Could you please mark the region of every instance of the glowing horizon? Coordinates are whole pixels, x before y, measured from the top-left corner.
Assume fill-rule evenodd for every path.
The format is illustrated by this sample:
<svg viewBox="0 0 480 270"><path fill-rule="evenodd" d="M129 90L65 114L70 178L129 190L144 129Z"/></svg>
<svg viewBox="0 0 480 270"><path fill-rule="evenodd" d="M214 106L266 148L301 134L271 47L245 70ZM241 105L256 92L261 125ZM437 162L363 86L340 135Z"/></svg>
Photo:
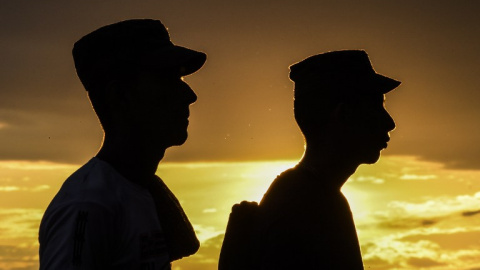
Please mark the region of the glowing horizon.
<svg viewBox="0 0 480 270"><path fill-rule="evenodd" d="M362 165L342 189L349 201L353 212L366 267L385 270L422 268L432 270L457 269L471 269L479 266L480 257L478 237L480 233L480 220L475 218L480 208L480 192L473 188L474 180L480 176L480 171L447 170L441 163L423 161L411 156L384 156L376 165ZM297 160L278 161L212 162L194 162L190 163L168 162L162 163L157 172L178 197L194 226L202 245L197 254L174 263L174 269L216 270L219 250L232 204L245 200L259 201L270 184L279 173L295 165ZM18 266L27 269L38 269L38 248L37 235L39 222L45 208L63 182L80 165L72 165L38 162L24 162L25 167L12 166L12 162L0 162L1 173L0 182L0 215L2 222L0 234L0 269L13 269ZM12 186L11 182L16 183L17 189L7 190L1 187ZM37 186L49 186L39 190ZM18 203L11 203L15 198Z"/></svg>

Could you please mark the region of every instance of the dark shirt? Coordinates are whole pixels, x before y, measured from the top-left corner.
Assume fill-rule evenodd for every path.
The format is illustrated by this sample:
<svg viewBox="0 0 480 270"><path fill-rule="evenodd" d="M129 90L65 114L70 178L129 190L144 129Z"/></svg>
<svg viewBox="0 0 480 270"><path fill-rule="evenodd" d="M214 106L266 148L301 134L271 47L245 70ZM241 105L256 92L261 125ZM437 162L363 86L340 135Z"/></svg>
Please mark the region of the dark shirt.
<svg viewBox="0 0 480 270"><path fill-rule="evenodd" d="M313 173L304 167L299 166L286 171L276 178L263 198L260 204L262 230L261 239L262 244L259 265L261 269L325 269L352 270L363 269L362 259L354 223L348 202L338 188L328 184L328 180L319 175Z"/></svg>
<svg viewBox="0 0 480 270"><path fill-rule="evenodd" d="M48 269L60 270L75 269L101 270L110 269L171 269L170 258L165 239L165 231L158 218L154 199L148 190L128 180L121 175L109 164L98 158L94 157L66 180L57 194L48 207L42 219L39 234L39 254L41 270Z"/></svg>

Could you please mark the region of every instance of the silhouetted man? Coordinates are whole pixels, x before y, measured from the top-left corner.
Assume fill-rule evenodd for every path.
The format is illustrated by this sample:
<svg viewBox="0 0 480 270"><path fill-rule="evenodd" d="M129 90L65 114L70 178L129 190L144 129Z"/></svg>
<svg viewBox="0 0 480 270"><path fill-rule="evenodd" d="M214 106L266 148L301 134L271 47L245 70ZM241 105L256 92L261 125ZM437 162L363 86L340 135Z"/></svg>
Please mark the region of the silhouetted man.
<svg viewBox="0 0 480 270"><path fill-rule="evenodd" d="M395 128L394 122L384 107L384 94L397 87L400 82L375 73L365 52L358 50L330 52L313 56L291 66L290 78L295 84L294 114L297 122L305 138L306 146L303 158L295 167L284 172L276 178L257 208L254 203L245 203L234 205L227 230L220 260L220 269L322 269L349 270L363 269L362 259L354 223L348 202L340 191L341 187L354 172L360 164L373 164L379 159L381 150L387 147L390 132ZM245 227L250 227L251 233L246 232ZM239 268L234 265L244 265Z"/></svg>
<svg viewBox="0 0 480 270"><path fill-rule="evenodd" d="M154 175L167 147L183 144L187 138L189 105L196 101L197 96L181 78L200 69L206 59L206 54L172 44L165 26L158 20L141 19L124 21L103 27L85 36L75 43L73 54L77 73L88 94L89 98L104 131L104 140L99 153L68 178L48 207L41 222L39 236L41 269L170 269L170 262L195 253L200 246L191 225L178 201L160 178Z"/></svg>

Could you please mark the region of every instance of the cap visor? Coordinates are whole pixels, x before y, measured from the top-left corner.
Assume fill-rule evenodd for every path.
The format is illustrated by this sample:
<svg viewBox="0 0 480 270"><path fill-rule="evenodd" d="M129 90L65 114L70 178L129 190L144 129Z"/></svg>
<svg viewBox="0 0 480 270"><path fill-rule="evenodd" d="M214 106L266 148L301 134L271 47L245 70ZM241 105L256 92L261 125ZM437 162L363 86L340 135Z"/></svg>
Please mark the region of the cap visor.
<svg viewBox="0 0 480 270"><path fill-rule="evenodd" d="M184 76L189 75L199 70L203 66L206 61L206 54L202 52L195 51L190 49L178 46L175 46L175 53L178 57L180 69L180 75Z"/></svg>
<svg viewBox="0 0 480 270"><path fill-rule="evenodd" d="M389 92L397 87L401 84L401 82L387 77L379 74L376 74L374 77L374 81L373 83L375 88L380 91L384 94Z"/></svg>
<svg viewBox="0 0 480 270"><path fill-rule="evenodd" d="M206 53L200 52L183 47L179 46L173 46L166 49L158 50L149 55L144 64L153 68L158 68L163 70L168 71L178 72L180 76L186 76L191 74L199 70L203 66L206 61Z"/></svg>

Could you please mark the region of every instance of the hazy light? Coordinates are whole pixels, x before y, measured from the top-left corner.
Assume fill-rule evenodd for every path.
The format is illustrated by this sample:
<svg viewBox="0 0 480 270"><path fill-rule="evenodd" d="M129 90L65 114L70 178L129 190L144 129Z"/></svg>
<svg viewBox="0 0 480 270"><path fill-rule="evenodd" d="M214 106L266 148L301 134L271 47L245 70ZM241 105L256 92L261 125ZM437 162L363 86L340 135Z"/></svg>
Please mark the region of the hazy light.
<svg viewBox="0 0 480 270"><path fill-rule="evenodd" d="M13 191L17 191L21 189L20 188L16 186L0 186L0 191L9 192Z"/></svg>
<svg viewBox="0 0 480 270"><path fill-rule="evenodd" d="M46 161L22 161L10 160L8 161L0 161L0 170L6 170L4 169L13 170L54 170L73 169L77 169L78 167L77 165L67 164L62 164Z"/></svg>

